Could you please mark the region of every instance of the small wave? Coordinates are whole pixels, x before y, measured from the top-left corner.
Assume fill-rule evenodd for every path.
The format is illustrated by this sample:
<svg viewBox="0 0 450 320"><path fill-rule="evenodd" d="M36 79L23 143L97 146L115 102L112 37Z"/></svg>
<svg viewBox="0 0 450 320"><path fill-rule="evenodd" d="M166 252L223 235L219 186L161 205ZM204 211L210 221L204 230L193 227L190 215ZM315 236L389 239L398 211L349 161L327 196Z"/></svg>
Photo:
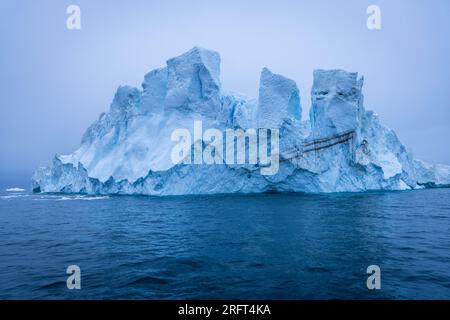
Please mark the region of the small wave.
<svg viewBox="0 0 450 320"><path fill-rule="evenodd" d="M74 196L66 195L65 196L59 195L42 195L22 194L10 194L8 195L0 196L0 199L6 200L11 199L17 199L26 198L35 201L68 201L81 200L86 201L103 200L110 199L110 196L94 196L72 195Z"/></svg>
<svg viewBox="0 0 450 320"><path fill-rule="evenodd" d="M132 281L128 283L128 285L133 286L138 286L157 285L163 285L168 283L169 282L165 279L158 277L149 276L145 276Z"/></svg>
<svg viewBox="0 0 450 320"><path fill-rule="evenodd" d="M100 200L110 199L110 197L108 196L62 196L60 199L54 199L58 201L75 200L83 200L87 201Z"/></svg>
<svg viewBox="0 0 450 320"><path fill-rule="evenodd" d="M329 273L332 271L328 269L323 267L308 267L305 269L307 272L314 273Z"/></svg>
<svg viewBox="0 0 450 320"><path fill-rule="evenodd" d="M18 197L13 195L12 195L10 196L1 196L0 198L3 199L10 199Z"/></svg>
<svg viewBox="0 0 450 320"><path fill-rule="evenodd" d="M8 188L4 190L7 192L25 192L26 190L21 188L15 187L11 188Z"/></svg>
<svg viewBox="0 0 450 320"><path fill-rule="evenodd" d="M15 194L11 195L1 196L0 198L3 199L7 200L8 199L21 198L28 197L25 195L18 194Z"/></svg>
<svg viewBox="0 0 450 320"><path fill-rule="evenodd" d="M66 283L63 281L56 281L39 287L37 290L46 290L51 289L64 288L66 287Z"/></svg>

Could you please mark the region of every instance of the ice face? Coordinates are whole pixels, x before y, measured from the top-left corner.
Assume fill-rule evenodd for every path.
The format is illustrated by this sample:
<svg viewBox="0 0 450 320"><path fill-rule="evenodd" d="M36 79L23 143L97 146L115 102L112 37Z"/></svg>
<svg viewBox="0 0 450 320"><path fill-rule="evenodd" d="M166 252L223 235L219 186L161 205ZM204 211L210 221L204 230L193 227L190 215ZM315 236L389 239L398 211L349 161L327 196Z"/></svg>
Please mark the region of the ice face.
<svg viewBox="0 0 450 320"><path fill-rule="evenodd" d="M362 78L358 80L357 73L352 73L341 70L314 70L314 78L313 87L311 91L312 105L310 112L311 125L316 137L324 137L338 133L357 129L360 122L363 109L362 104L362 96L361 91L363 82Z"/></svg>
<svg viewBox="0 0 450 320"><path fill-rule="evenodd" d="M145 75L144 80L142 84L143 90L142 102L141 107L143 113L162 113L164 109L164 103L167 92L168 73L167 68L161 68L152 71Z"/></svg>
<svg viewBox="0 0 450 320"><path fill-rule="evenodd" d="M259 93L259 103L257 111L257 125L261 128L280 128L284 121L291 119L301 120L301 115L300 94L295 82L280 75L272 73L271 71L264 67L261 73Z"/></svg>
<svg viewBox="0 0 450 320"><path fill-rule="evenodd" d="M414 159L401 143L394 131L383 127L375 113L364 110L362 90L363 81L357 74L340 70L315 70L309 121L301 122L300 93L294 81L273 73L266 68L262 69L258 101L241 95L222 91L220 81L220 57L217 52L197 47L168 61L166 67L154 70L145 75L141 90L127 86L119 86L108 112L101 114L98 120L89 127L83 137L80 148L70 155L55 156L52 166L39 168L33 176L32 183L34 192L63 192L67 193L169 195L219 193L250 193L270 191L287 192L354 192L370 190L402 190L432 187L450 187L450 166L430 165ZM258 165L193 165L172 163L170 156L173 145L171 134L176 128L185 128L193 135L193 122L202 120L204 129L215 128L223 132L228 128L242 129L275 128L279 130L279 169L275 175L263 176ZM199 146L195 140L192 145Z"/></svg>
<svg viewBox="0 0 450 320"><path fill-rule="evenodd" d="M189 113L198 113L203 116L210 116L216 114L220 108L220 82L219 78L220 70L220 56L217 52L195 47L186 53L167 61L168 76L167 85L168 89L165 102L165 110L168 111L176 110L184 114Z"/></svg>

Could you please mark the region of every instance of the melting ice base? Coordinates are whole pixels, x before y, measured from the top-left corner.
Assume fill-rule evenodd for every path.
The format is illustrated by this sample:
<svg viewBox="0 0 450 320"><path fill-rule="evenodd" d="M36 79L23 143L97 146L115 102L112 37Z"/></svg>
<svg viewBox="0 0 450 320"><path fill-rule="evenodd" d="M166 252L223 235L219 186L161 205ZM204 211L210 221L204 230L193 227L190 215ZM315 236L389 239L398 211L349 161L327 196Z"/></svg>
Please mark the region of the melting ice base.
<svg viewBox="0 0 450 320"><path fill-rule="evenodd" d="M190 194L285 192L357 192L371 190L404 190L431 187L450 187L450 167L445 165L430 165L414 159L393 131L381 125L376 114L364 108L362 90L363 80L357 74L340 70L315 70L311 94L312 104L308 121L301 121L302 110L300 100L300 92L295 82L264 68L261 73L259 95L257 101L238 94L222 92L220 81L220 56L217 52L196 47L182 55L168 60L166 67L154 70L145 75L141 90L127 86L119 87L108 112L101 114L98 120L90 126L84 135L80 148L70 155L56 155L52 167L41 167L33 174L32 185L34 192L51 192L97 194L179 195ZM261 176L259 165L199 165L173 164L170 154L176 142L171 141L171 133L178 128L188 128L192 133L194 120L201 120L205 128L232 129L268 128L279 129L280 134L279 171L273 176Z"/></svg>

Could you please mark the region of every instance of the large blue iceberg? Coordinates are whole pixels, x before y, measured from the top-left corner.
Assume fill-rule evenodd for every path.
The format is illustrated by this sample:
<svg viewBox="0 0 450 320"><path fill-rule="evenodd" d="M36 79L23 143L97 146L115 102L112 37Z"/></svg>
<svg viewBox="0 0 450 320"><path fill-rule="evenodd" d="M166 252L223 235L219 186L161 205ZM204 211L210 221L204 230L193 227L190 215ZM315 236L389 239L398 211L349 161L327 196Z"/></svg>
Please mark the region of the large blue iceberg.
<svg viewBox="0 0 450 320"><path fill-rule="evenodd" d="M358 74L341 70L315 70L311 95L312 99L309 120L303 122L299 90L295 82L264 68L261 73L258 99L251 99L242 95L222 91L220 80L220 56L217 52L196 47L182 55L168 60L166 67L154 70L145 75L142 89L126 86L119 87L108 112L103 114L86 130L79 149L72 154L55 156L51 167L41 167L33 174L32 185L34 192L50 192L100 194L175 195L192 194L286 192L358 192L370 190L403 190L450 186L450 165L430 165L414 159L393 131L381 125L376 114L364 109L362 90L363 78L358 78ZM259 164L219 164L215 165L174 163L170 155L175 144L170 135L176 128L185 128L194 134L194 121L201 121L204 128L216 128L223 131L229 129L274 128L279 130L279 168L274 175L262 175ZM204 142L192 141L192 149L205 147Z"/></svg>

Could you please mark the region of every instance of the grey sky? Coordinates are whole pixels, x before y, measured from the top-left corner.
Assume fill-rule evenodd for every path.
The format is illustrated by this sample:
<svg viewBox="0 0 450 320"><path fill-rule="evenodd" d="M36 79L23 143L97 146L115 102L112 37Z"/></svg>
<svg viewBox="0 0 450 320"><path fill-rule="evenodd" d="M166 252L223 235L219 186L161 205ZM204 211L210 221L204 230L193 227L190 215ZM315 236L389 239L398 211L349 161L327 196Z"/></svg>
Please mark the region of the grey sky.
<svg viewBox="0 0 450 320"><path fill-rule="evenodd" d="M84 130L103 112L107 110L117 87L122 84L140 86L145 73L164 64L167 59L180 54L197 45L219 51L222 57L221 76L223 88L256 97L260 71L265 66L296 81L300 89L305 118L309 109L313 68L341 68L365 75L365 107L376 111L385 125L394 129L416 157L434 163L450 163L450 109L449 70L450 1L386 0L252 1L137 1L133 0L97 1L75 0L71 1L49 0L32 1L2 0L0 4L0 91L0 187L18 185L27 187L34 167L50 164L54 153L70 153L78 147ZM66 28L66 8L70 3L81 6L82 30L72 32ZM369 4L380 5L382 17L382 30L372 32L366 28L366 9Z"/></svg>

